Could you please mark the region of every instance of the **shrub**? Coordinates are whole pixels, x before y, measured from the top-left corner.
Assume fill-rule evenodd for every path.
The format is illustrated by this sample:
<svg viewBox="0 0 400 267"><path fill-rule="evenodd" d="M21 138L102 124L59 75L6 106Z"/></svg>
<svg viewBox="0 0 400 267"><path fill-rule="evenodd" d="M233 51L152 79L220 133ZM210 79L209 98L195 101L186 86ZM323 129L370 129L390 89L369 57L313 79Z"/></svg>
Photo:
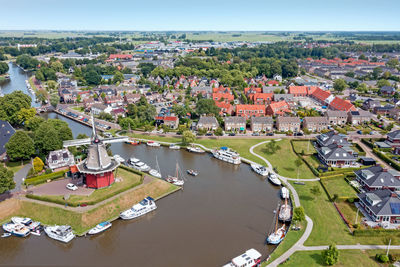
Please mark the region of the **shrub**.
<svg viewBox="0 0 400 267"><path fill-rule="evenodd" d="M323 251L322 252L322 256L324 261L326 265L333 265L337 263L339 258L339 251L336 247L335 244L333 244L329 246L329 248Z"/></svg>
<svg viewBox="0 0 400 267"><path fill-rule="evenodd" d="M375 259L380 262L383 263L385 263L389 262L389 257L387 255L383 254L376 254Z"/></svg>
<svg viewBox="0 0 400 267"><path fill-rule="evenodd" d="M51 169L46 169L45 172L45 174L49 174L53 172L52 171Z"/></svg>
<svg viewBox="0 0 400 267"><path fill-rule="evenodd" d="M42 160L38 157L35 157L33 161L33 167L36 173L38 173L42 171L44 166L44 164Z"/></svg>
<svg viewBox="0 0 400 267"><path fill-rule="evenodd" d="M293 215L293 220L296 221L304 221L305 219L305 212L303 207L301 206L294 208Z"/></svg>
<svg viewBox="0 0 400 267"><path fill-rule="evenodd" d="M25 180L25 185L37 185L43 183L44 183L48 180L52 180L57 179L63 177L67 170L62 170L64 171L60 171L48 174L40 175L35 177L29 178Z"/></svg>

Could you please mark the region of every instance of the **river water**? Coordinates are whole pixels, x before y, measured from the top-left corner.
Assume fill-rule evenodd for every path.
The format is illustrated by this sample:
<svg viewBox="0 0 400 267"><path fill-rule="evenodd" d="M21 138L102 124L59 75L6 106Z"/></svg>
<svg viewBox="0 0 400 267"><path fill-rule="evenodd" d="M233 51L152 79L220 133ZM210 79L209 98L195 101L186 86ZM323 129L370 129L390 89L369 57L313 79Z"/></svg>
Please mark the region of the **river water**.
<svg viewBox="0 0 400 267"><path fill-rule="evenodd" d="M118 142L111 147L114 154L118 154L125 158L135 156L155 168L157 156L162 175L174 174L177 161L182 170L191 169L198 170L200 174L196 177L186 175L185 188L156 202L159 209L138 219L130 221L115 220L111 229L97 236L78 238L66 245L45 236L31 236L25 239L12 237L0 240L0 265L11 266L15 265L36 266L187 266L220 266L250 248L255 248L266 257L273 248L265 245L266 236L273 224L274 211L279 200L279 188L272 185L253 172L247 164L237 166L214 159L210 154L195 154L184 151L177 151L162 147L158 148L149 148L144 145L134 146ZM90 128L51 112L43 116L50 118L59 118L68 122L75 136L80 133L91 134Z"/></svg>

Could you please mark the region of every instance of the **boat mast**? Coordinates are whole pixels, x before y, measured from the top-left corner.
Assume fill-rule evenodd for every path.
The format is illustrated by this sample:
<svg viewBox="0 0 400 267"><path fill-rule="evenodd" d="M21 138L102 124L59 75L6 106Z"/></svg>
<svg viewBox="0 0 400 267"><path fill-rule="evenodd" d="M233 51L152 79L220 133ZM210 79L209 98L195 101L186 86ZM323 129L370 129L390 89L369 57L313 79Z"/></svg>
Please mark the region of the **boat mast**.
<svg viewBox="0 0 400 267"><path fill-rule="evenodd" d="M159 173L161 174L160 167L159 167L157 155L156 156L156 166Z"/></svg>
<svg viewBox="0 0 400 267"><path fill-rule="evenodd" d="M278 206L276 215L275 230L275 234L277 234L278 219L279 215L279 204Z"/></svg>

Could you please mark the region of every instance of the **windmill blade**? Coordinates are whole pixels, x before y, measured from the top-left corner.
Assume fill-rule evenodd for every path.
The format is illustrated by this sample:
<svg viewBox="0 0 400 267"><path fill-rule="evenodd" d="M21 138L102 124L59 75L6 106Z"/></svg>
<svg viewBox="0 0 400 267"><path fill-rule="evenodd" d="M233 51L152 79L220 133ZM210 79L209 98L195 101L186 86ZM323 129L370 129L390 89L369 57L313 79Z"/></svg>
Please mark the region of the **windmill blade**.
<svg viewBox="0 0 400 267"><path fill-rule="evenodd" d="M90 138L86 138L84 139L68 140L64 141L63 143L63 147L67 148L68 147L74 146L89 145L91 143L91 139Z"/></svg>
<svg viewBox="0 0 400 267"><path fill-rule="evenodd" d="M124 142L129 141L129 138L127 137L114 137L112 138L106 138L101 140L102 142L108 144L106 143L111 143Z"/></svg>

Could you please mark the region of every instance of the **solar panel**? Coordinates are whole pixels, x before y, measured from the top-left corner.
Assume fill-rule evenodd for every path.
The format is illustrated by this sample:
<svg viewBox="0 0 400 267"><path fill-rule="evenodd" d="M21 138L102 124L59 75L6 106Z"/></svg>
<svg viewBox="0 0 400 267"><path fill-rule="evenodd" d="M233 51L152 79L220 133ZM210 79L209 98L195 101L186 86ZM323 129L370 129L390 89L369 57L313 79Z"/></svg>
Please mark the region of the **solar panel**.
<svg viewBox="0 0 400 267"><path fill-rule="evenodd" d="M400 203L390 203L391 210L392 214L400 214Z"/></svg>

